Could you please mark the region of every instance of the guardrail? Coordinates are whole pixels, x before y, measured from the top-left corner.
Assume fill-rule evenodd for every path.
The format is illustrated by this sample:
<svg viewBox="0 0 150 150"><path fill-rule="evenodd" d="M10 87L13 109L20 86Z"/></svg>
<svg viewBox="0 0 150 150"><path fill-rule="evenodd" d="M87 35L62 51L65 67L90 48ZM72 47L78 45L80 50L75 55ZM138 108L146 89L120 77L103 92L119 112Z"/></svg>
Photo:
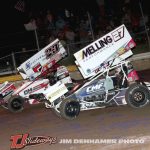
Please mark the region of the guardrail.
<svg viewBox="0 0 150 150"><path fill-rule="evenodd" d="M9 75L8 74L5 76L0 77L0 83L2 83L6 81L12 82L17 81L23 80L22 76L20 74L12 75L13 74ZM69 72L74 72L78 70L76 66L74 65L70 65L72 66L68 66L67 68ZM17 73L17 72L16 71L16 73Z"/></svg>
<svg viewBox="0 0 150 150"><path fill-rule="evenodd" d="M128 59L131 61L140 60L145 59L149 59L150 57L150 52L146 52L148 53L142 53L134 55L130 58Z"/></svg>

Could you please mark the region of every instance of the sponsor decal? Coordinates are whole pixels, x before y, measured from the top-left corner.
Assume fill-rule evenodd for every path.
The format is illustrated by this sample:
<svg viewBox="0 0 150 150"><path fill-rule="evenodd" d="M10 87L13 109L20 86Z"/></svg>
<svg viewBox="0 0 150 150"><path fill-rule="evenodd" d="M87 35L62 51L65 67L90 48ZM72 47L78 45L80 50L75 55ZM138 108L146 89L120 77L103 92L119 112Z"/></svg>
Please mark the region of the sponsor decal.
<svg viewBox="0 0 150 150"><path fill-rule="evenodd" d="M57 42L50 47L45 50L46 59L49 59L50 58L59 51L59 41Z"/></svg>
<svg viewBox="0 0 150 150"><path fill-rule="evenodd" d="M32 87L24 91L24 95L27 95L39 90L43 88L48 86L49 83L42 83L34 87Z"/></svg>
<svg viewBox="0 0 150 150"><path fill-rule="evenodd" d="M110 34L112 34L113 41L116 42L122 39L123 37L124 39L124 26L123 26L119 28Z"/></svg>
<svg viewBox="0 0 150 150"><path fill-rule="evenodd" d="M102 49L104 49L109 46L109 45L114 43L115 42L119 41L120 40L124 37L124 26L122 26L122 27L116 30L112 33L109 35L103 37L96 41L92 44L86 48L82 51L83 55L82 53L82 59L84 59L91 56L91 55L96 53L97 52Z"/></svg>
<svg viewBox="0 0 150 150"><path fill-rule="evenodd" d="M86 92L89 93L95 92L100 90L104 90L105 89L104 86L104 82L101 82L101 83L87 87Z"/></svg>
<svg viewBox="0 0 150 150"><path fill-rule="evenodd" d="M127 45L126 44L126 48L125 46L126 51L130 49L131 49L136 46L136 44L133 40L132 38Z"/></svg>
<svg viewBox="0 0 150 150"><path fill-rule="evenodd" d="M45 55L42 55L40 56L32 61L33 62L27 62L25 65L25 67L26 71L27 71L32 68L31 67L31 66L42 59L43 57L44 59Z"/></svg>
<svg viewBox="0 0 150 150"><path fill-rule="evenodd" d="M45 57L46 56L41 54L40 56L35 59L31 62L31 66L42 59L43 57L43 61Z"/></svg>
<svg viewBox="0 0 150 150"><path fill-rule="evenodd" d="M112 38L109 36L108 36L104 37L104 38L97 41L92 45L91 45L84 50L83 51L83 59L93 54L106 46L110 43L112 43Z"/></svg>
<svg viewBox="0 0 150 150"><path fill-rule="evenodd" d="M55 144L57 143L57 139L56 137L46 136L35 136L31 137L30 138L29 133L24 133L26 134L21 134L13 135L10 137L11 143L10 148L11 150L14 149L22 149L26 146L32 146L36 145L49 143L51 146L51 144Z"/></svg>
<svg viewBox="0 0 150 150"><path fill-rule="evenodd" d="M41 64L39 63L37 64L32 68L35 73L40 72L42 68Z"/></svg>
<svg viewBox="0 0 150 150"><path fill-rule="evenodd" d="M10 85L8 84L5 89L1 91L2 96L4 96L4 97L13 92L14 92L15 88L16 89L14 85L12 84Z"/></svg>
<svg viewBox="0 0 150 150"><path fill-rule="evenodd" d="M61 88L56 91L55 91L48 96L49 101L51 98L56 96L62 93L63 90L64 92L64 87L61 87Z"/></svg>
<svg viewBox="0 0 150 150"><path fill-rule="evenodd" d="M31 67L30 61L29 63L28 61L25 65L26 71L30 69Z"/></svg>

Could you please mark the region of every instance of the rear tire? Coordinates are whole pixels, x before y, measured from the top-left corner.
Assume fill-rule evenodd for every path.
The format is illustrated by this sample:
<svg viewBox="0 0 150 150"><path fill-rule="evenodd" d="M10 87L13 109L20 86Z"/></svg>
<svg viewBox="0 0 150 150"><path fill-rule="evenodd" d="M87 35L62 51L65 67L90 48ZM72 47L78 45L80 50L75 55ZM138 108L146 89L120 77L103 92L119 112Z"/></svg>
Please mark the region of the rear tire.
<svg viewBox="0 0 150 150"><path fill-rule="evenodd" d="M150 97L150 93L146 86L140 84L134 83L135 84L130 85L126 92L125 96L126 102L127 100L127 104L134 108L139 108L140 106L140 108L145 106L149 103Z"/></svg>
<svg viewBox="0 0 150 150"><path fill-rule="evenodd" d="M24 99L22 97L18 96L12 96L8 101L8 109L12 112L16 113L17 112L21 112L24 108Z"/></svg>
<svg viewBox="0 0 150 150"><path fill-rule="evenodd" d="M78 101L76 100L67 98L67 99L62 100L61 104L60 105L60 113L62 117L68 120L72 120L76 118L79 114L80 110L80 105Z"/></svg>

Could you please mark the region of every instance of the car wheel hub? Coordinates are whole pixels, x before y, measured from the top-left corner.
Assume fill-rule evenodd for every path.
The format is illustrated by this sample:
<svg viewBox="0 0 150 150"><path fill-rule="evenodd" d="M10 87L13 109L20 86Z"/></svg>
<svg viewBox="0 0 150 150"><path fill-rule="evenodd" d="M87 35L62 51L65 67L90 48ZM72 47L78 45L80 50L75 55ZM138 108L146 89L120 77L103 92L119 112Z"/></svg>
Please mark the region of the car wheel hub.
<svg viewBox="0 0 150 150"><path fill-rule="evenodd" d="M14 101L12 104L12 105L14 108L18 108L21 107L21 103L17 101Z"/></svg>
<svg viewBox="0 0 150 150"><path fill-rule="evenodd" d="M70 116L75 116L77 113L78 109L76 104L72 103L70 105L69 103L66 109L66 113Z"/></svg>
<svg viewBox="0 0 150 150"><path fill-rule="evenodd" d="M138 102L142 101L144 98L144 97L143 93L140 92L136 92L134 95L134 100Z"/></svg>

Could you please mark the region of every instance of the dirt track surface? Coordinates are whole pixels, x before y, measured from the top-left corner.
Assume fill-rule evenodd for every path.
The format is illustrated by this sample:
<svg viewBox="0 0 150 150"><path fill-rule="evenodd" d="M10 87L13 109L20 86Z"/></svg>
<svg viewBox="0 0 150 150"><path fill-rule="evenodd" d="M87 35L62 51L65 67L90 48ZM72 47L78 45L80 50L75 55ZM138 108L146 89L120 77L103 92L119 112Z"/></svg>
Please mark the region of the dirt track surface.
<svg viewBox="0 0 150 150"><path fill-rule="evenodd" d="M111 107L103 109L99 109L81 112L79 116L74 120L70 121L57 117L51 109L46 109L43 104L39 104L33 106L27 107L23 112L14 114L0 107L0 121L1 119L0 128L0 150L9 150L12 143L10 139L12 135L29 133L29 137L40 136L49 136L57 138L56 143L51 145L48 143L38 145L30 146L26 146L22 149L27 150L86 150L134 150L150 150L150 104L144 108L136 109L130 108L129 106ZM78 144L80 139L96 139L100 141L108 139L118 141L113 143L84 144ZM150 81L149 77L150 71L144 71L138 74L146 79L144 80ZM60 144L61 139L65 139L69 140L70 144ZM130 140L129 143L120 143L121 139L126 139ZM133 140L142 140L136 144Z"/></svg>

